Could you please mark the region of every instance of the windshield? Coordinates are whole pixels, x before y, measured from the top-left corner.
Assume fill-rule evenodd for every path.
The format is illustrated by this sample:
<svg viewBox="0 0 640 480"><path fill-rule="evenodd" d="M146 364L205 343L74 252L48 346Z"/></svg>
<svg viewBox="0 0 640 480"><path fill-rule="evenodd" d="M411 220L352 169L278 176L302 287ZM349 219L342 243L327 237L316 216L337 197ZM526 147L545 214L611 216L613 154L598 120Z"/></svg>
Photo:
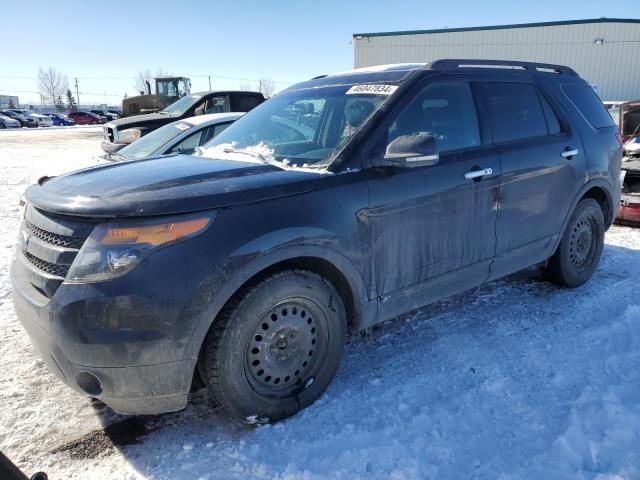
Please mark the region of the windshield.
<svg viewBox="0 0 640 480"><path fill-rule="evenodd" d="M250 161L274 161L290 167L325 166L332 158L362 126L396 88L395 86L369 85L345 85L292 91L279 94L257 107L237 121L205 146L202 155L213 158L226 157L230 154L236 159Z"/></svg>
<svg viewBox="0 0 640 480"><path fill-rule="evenodd" d="M152 155L169 142L184 132L192 128L192 125L182 121L178 121L164 126L158 129L153 131L127 146L121 149L117 154L127 159L141 159Z"/></svg>
<svg viewBox="0 0 640 480"><path fill-rule="evenodd" d="M187 95L168 106L161 112L166 113L181 115L197 102L201 97L200 95Z"/></svg>

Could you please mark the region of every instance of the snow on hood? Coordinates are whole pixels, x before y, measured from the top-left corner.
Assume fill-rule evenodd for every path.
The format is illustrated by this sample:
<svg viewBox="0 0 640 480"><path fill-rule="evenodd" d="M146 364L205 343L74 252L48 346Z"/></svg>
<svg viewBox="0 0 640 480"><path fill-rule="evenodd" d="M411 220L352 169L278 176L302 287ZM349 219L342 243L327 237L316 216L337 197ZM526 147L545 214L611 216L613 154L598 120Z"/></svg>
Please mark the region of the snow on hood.
<svg viewBox="0 0 640 480"><path fill-rule="evenodd" d="M238 147L238 142L234 142L219 144L205 149L201 149L197 155L205 158L220 159L225 159L250 163L267 164L286 170L305 171L316 173L331 174L332 172L328 171L325 166L322 168L312 168L306 163L302 165L296 164L287 159L278 160L275 156L275 149L263 142L242 148Z"/></svg>

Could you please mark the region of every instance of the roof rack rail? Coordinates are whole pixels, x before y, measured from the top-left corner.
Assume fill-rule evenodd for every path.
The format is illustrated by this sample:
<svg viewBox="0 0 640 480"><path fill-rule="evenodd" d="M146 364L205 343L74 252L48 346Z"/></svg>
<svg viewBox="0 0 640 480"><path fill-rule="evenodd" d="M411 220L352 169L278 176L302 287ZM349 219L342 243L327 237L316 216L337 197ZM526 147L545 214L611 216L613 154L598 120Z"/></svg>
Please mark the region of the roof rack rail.
<svg viewBox="0 0 640 480"><path fill-rule="evenodd" d="M423 68L427 69L440 70L462 68L489 68L504 69L521 70L565 74L575 76L579 76L574 70L568 67L560 65L532 62L482 59L439 59L428 64Z"/></svg>
<svg viewBox="0 0 640 480"><path fill-rule="evenodd" d="M329 75L326 74L321 74L323 75L319 75L312 78L309 80L314 80L326 77Z"/></svg>

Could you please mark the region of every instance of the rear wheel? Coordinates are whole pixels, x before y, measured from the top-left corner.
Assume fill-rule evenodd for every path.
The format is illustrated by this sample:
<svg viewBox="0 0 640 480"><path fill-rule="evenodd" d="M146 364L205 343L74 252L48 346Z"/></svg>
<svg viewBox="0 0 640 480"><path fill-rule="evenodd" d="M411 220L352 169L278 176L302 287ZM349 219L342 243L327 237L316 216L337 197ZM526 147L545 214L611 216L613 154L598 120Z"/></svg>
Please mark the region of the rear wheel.
<svg viewBox="0 0 640 480"><path fill-rule="evenodd" d="M92 125L96 125L98 123L94 120L92 120L90 124Z"/></svg>
<svg viewBox="0 0 640 480"><path fill-rule="evenodd" d="M221 406L230 415L250 423L258 423L281 419L294 414L317 399L333 379L341 358L346 336L346 314L341 298L333 286L317 274L302 270L291 270L272 275L248 290L223 311L205 340L199 365L200 374L208 388L213 401Z"/></svg>
<svg viewBox="0 0 640 480"><path fill-rule="evenodd" d="M587 198L580 201L576 207L571 217L558 248L554 255L549 259L544 270L545 276L556 283L570 287L576 287L584 283L590 278L597 267L603 250L605 227L604 217L601 207L594 199Z"/></svg>
<svg viewBox="0 0 640 480"><path fill-rule="evenodd" d="M0 129L5 129L6 127L4 123L0 123Z"/></svg>

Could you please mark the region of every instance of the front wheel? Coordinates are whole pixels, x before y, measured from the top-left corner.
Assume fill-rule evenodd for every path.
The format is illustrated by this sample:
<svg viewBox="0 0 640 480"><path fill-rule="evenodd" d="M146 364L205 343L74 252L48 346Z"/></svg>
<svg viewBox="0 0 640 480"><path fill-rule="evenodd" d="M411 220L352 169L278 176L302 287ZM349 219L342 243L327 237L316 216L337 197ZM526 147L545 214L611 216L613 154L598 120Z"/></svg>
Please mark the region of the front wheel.
<svg viewBox="0 0 640 480"><path fill-rule="evenodd" d="M199 371L208 388L213 402L221 406L230 415L250 423L259 423L282 419L294 414L312 403L322 394L333 378L340 362L346 336L346 312L340 296L332 285L317 274L303 270L288 270L268 277L242 294L225 309L212 327L203 345Z"/></svg>
<svg viewBox="0 0 640 480"><path fill-rule="evenodd" d="M572 215L566 228L557 251L548 261L544 271L545 276L552 281L561 285L572 287L580 286L590 278L597 267L603 250L605 227L604 217L601 207L594 199L586 198L578 203Z"/></svg>

